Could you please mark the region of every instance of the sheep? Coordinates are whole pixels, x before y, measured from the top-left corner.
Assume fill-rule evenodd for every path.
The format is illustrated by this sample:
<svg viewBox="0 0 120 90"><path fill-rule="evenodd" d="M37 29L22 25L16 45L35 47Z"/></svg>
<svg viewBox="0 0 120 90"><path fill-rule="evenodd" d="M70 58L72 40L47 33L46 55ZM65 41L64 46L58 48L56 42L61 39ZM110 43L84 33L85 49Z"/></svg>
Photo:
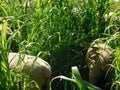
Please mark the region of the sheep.
<svg viewBox="0 0 120 90"><path fill-rule="evenodd" d="M49 84L51 76L51 68L49 64L45 61L40 58L36 58L35 56L25 55L26 54L13 53L9 53L8 56L9 66L11 70L14 69L19 69L23 68L23 71L28 74L30 74L30 79L35 81L39 86L40 88L44 88L44 90L49 90ZM35 90L37 89L33 89L31 90ZM21 63L20 61L21 59Z"/></svg>
<svg viewBox="0 0 120 90"><path fill-rule="evenodd" d="M8 52L8 59L10 70L13 71L17 69L17 70L21 69L19 70L23 69L23 73L25 72L27 74L31 74L29 75L31 80L33 80L38 84L40 88L43 88L43 90L49 90L49 84L51 77L51 66L45 61L40 58L36 58L35 56L28 55L16 53L14 52L15 53L11 52ZM6 33L7 39L11 36L13 32L12 31L8 26L6 29ZM11 50L14 51L15 47L14 43L15 44L14 40L13 39L13 44L11 46ZM1 36L2 25L1 23L0 26L0 34ZM36 90L36 88L31 89L34 90Z"/></svg>
<svg viewBox="0 0 120 90"><path fill-rule="evenodd" d="M104 87L106 86L102 85L103 84L107 84L105 83L111 81L111 79L114 75L114 72L113 67L111 70L110 67L111 69L110 65L113 61L114 57L114 54L112 48L106 44L102 43L103 44L95 44L89 48L86 54L86 61L88 66L89 72L89 82L92 83L92 84L103 88Z"/></svg>

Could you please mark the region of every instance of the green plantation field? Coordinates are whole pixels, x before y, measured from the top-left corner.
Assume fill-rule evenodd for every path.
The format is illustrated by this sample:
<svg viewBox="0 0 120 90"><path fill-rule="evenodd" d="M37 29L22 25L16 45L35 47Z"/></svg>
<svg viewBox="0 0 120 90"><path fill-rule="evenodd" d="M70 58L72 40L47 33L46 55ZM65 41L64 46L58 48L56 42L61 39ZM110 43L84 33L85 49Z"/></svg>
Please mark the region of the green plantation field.
<svg viewBox="0 0 120 90"><path fill-rule="evenodd" d="M29 90L30 87L34 86L31 81L29 81L27 75L25 78L19 69L15 72L10 70L7 56L8 52L16 52L36 56L41 58L50 64L51 68L52 74L50 85L50 90L104 90L103 87L99 87L94 85L88 81L88 75L89 71L85 60L87 51L93 42L98 43L107 43L113 49L114 55L113 62L109 64L115 71L114 77L113 77L111 82L107 82L105 86L106 87L108 83L110 83L109 88L111 90L120 90L120 3L113 0L0 0L0 24L2 27L0 31L0 86L0 90ZM7 27L11 28L12 33L8 39L5 31ZM23 86L20 87L19 83L24 78L23 82ZM14 46L14 50L10 49Z"/></svg>

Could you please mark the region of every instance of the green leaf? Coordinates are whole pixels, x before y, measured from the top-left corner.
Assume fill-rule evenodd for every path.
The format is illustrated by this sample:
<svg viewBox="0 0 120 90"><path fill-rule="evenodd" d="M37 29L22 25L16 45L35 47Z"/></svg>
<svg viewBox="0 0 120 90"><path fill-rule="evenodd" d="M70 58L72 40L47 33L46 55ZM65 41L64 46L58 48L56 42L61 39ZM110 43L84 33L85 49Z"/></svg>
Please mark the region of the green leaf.
<svg viewBox="0 0 120 90"><path fill-rule="evenodd" d="M50 85L50 90L52 90L51 86L52 82L56 79L61 79L69 81L76 83L77 82L73 79L69 78L65 76L59 75L61 76L57 76L53 78L52 79L50 82L49 87Z"/></svg>
<svg viewBox="0 0 120 90"><path fill-rule="evenodd" d="M5 48L6 44L5 46L6 42L6 32L7 26L7 22L6 22L2 25L1 36L2 40L1 41L3 49L5 49Z"/></svg>
<svg viewBox="0 0 120 90"><path fill-rule="evenodd" d="M73 67L72 68L72 75L74 78L80 90L86 90L86 88L83 80L82 79L82 78L77 67L75 66Z"/></svg>

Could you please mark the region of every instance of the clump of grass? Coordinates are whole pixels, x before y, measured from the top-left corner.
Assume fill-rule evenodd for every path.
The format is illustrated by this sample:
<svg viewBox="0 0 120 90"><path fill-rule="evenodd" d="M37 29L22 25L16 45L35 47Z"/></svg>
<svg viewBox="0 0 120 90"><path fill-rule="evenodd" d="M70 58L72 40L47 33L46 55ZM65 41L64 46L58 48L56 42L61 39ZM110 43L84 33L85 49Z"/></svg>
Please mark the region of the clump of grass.
<svg viewBox="0 0 120 90"><path fill-rule="evenodd" d="M14 88L17 86L15 84L13 85L14 82L12 82L12 77L11 76L12 72L11 74L9 67L8 58L7 57L8 53L7 52L11 49L6 45L8 45L8 41L6 39L6 34L7 22L5 22L2 26L1 34L0 41L0 61L1 59L0 64L0 74L1 72L0 77L1 77L0 80L0 88L5 90Z"/></svg>

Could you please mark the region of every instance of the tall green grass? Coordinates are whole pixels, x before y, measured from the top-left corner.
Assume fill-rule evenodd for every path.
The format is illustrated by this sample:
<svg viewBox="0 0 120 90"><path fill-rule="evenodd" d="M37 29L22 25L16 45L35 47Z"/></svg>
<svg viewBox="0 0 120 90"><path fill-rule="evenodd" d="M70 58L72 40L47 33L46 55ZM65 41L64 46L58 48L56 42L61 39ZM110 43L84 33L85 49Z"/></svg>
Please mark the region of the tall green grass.
<svg viewBox="0 0 120 90"><path fill-rule="evenodd" d="M85 62L85 55L88 48L91 42L98 38L103 38L110 39L110 37L114 37L114 33L119 32L119 20L115 20L115 15L119 16L119 7L117 8L111 8L114 7L114 0L59 0L26 0L0 0L0 17L3 21L7 20L9 28L10 26L14 33L13 37L16 42L16 46L18 46L18 50L20 53L24 53L32 55L38 55L42 58L49 62L52 68L53 77L60 75L64 75L68 77L72 76L71 75L71 67L74 66L78 66L79 69L82 77L83 77L85 72L86 77L85 78L86 80L87 74L87 70ZM4 70L1 69L0 73L3 73L3 78L7 78L11 76L10 75L5 73L10 72L8 66L8 64L6 56L5 56L8 51L10 51L9 44L8 43L6 47L6 41L5 39L1 41L1 45L0 47L2 51L0 52L6 52L1 56L2 60L0 63L5 62L5 64L1 65L1 67L2 69L5 65L8 69L4 68ZM62 90L63 88L65 89L69 87L69 83L65 81L59 83L59 81L55 81L53 84L53 90L57 88L57 89ZM110 42L110 44L114 49L119 48L119 40ZM105 21L105 15L110 13L112 10L114 13L111 18L107 21ZM15 84L19 81L16 77ZM1 78L0 83L2 83L3 82ZM4 74L9 75L4 77ZM9 49L6 50L6 48L9 48ZM3 37L5 37L3 33Z"/></svg>
<svg viewBox="0 0 120 90"><path fill-rule="evenodd" d="M0 53L0 73L1 71L0 78L1 76L0 80L1 79L0 81L4 81L2 82L0 82L0 88L3 89L4 89L4 87L6 84L7 82L7 86L8 85L7 81L8 82L7 80L9 80L9 76L10 76L8 64L7 57L6 58L7 54L7 50L6 37L6 33L5 35L7 23L6 22L3 26L2 30L1 31L2 35L1 33L1 37L0 42L1 40L0 44L1 48Z"/></svg>
<svg viewBox="0 0 120 90"><path fill-rule="evenodd" d="M120 52L119 48L117 49L116 50L116 54L115 52L116 58L115 57L116 63L115 62L116 68L115 66L116 73L115 71L116 77L114 82L113 85L114 86L116 90L119 90L120 88L120 74L119 76L120 72L119 73L120 69L120 55L119 57Z"/></svg>

